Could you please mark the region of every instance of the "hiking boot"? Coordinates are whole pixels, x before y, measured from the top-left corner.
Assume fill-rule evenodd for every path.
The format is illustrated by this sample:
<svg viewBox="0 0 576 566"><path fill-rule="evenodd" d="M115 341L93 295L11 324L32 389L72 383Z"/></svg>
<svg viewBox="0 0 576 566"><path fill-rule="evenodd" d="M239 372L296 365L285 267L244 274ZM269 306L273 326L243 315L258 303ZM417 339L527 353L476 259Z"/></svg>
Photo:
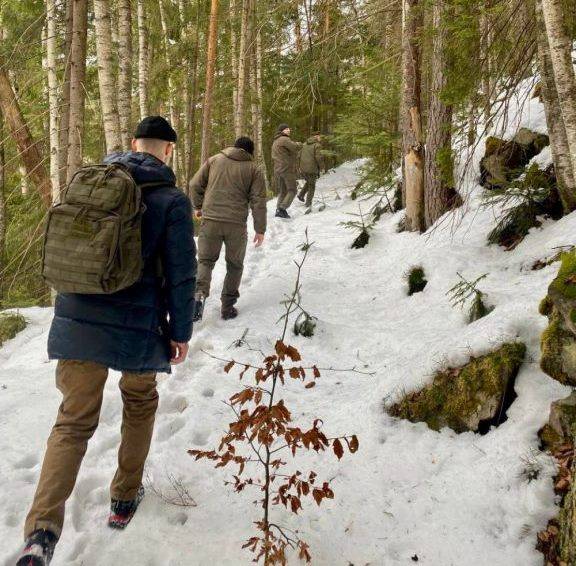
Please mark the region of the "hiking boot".
<svg viewBox="0 0 576 566"><path fill-rule="evenodd" d="M26 540L24 548L15 566L49 566L51 561L58 538L53 532L44 529L40 529L33 532Z"/></svg>
<svg viewBox="0 0 576 566"><path fill-rule="evenodd" d="M289 219L291 217L285 209L277 209L276 216L276 217L285 219Z"/></svg>
<svg viewBox="0 0 576 566"><path fill-rule="evenodd" d="M305 201L305 197L303 195L299 194L298 193L297 197L300 202L304 203Z"/></svg>
<svg viewBox="0 0 576 566"><path fill-rule="evenodd" d="M138 509L140 503L144 497L145 493L144 487L141 485L135 499L125 501L112 499L111 504L111 509L108 521L108 527L115 529L125 529Z"/></svg>
<svg viewBox="0 0 576 566"><path fill-rule="evenodd" d="M223 320L230 320L235 318L238 316L238 312L236 308L232 306L224 309L225 308L222 309L221 314Z"/></svg>
<svg viewBox="0 0 576 566"><path fill-rule="evenodd" d="M198 322L202 320L205 303L206 298L203 292L199 291L195 293L195 305L194 312L192 320L194 322Z"/></svg>

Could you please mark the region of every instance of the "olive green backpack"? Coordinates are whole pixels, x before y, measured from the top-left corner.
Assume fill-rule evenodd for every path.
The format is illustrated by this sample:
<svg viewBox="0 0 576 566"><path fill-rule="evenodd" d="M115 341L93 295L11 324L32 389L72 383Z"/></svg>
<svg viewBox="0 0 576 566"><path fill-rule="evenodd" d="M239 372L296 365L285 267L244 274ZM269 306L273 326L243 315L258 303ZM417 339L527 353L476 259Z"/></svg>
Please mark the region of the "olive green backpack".
<svg viewBox="0 0 576 566"><path fill-rule="evenodd" d="M137 185L125 166L115 163L108 165L93 165L79 169L62 193L61 201L49 210L45 233L42 258L42 273L47 284L58 292L92 294L110 294L126 288L138 281L142 275L143 265L141 242L141 225L143 210L141 186Z"/></svg>

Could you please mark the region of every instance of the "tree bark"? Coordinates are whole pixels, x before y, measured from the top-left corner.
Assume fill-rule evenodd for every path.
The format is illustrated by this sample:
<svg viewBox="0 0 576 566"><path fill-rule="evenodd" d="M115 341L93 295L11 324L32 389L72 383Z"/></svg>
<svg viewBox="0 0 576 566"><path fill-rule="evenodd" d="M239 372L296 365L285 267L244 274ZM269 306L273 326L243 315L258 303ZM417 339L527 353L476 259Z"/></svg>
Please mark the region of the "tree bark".
<svg viewBox="0 0 576 566"><path fill-rule="evenodd" d="M7 214L5 184L5 156L4 133L4 126L2 116L0 116L0 301L1 303L4 291L3 285L1 283L6 280L5 276L3 272L5 268L6 260L6 242L7 220Z"/></svg>
<svg viewBox="0 0 576 566"><path fill-rule="evenodd" d="M111 27L111 18L109 0L94 0L94 5L96 40L96 46L98 66L98 80L103 123L107 154L121 150L122 145L118 107L117 89L114 68L114 62Z"/></svg>
<svg viewBox="0 0 576 566"><path fill-rule="evenodd" d="M60 105L61 109L60 113L59 136L59 153L58 158L59 164L60 188L67 182L67 174L68 150L70 132L70 86L71 64L71 51L73 32L73 14L74 0L66 0L64 57L65 63Z"/></svg>
<svg viewBox="0 0 576 566"><path fill-rule="evenodd" d="M402 109L403 153L403 189L405 197L406 211L406 226L409 231L422 231L424 227L424 151L422 129L421 104L421 49L420 45L423 23L423 11L419 0L403 0L403 52L402 56L403 76Z"/></svg>
<svg viewBox="0 0 576 566"><path fill-rule="evenodd" d="M118 45L119 63L118 86L118 109L120 124L120 132L123 149L129 150L132 134L132 59L133 55L132 42L132 7L131 0L118 0Z"/></svg>
<svg viewBox="0 0 576 566"><path fill-rule="evenodd" d="M541 1L537 0L536 7L538 54L539 69L541 77L541 89L550 139L551 150L561 199L563 204L564 211L568 213L576 209L576 185L572 165L565 125L563 120L559 97L554 78L549 46L543 19Z"/></svg>
<svg viewBox="0 0 576 566"><path fill-rule="evenodd" d="M230 0L230 38L231 60L232 84L232 108L235 133L237 131L236 127L238 107L238 50L237 24L238 8L237 0Z"/></svg>
<svg viewBox="0 0 576 566"><path fill-rule="evenodd" d="M58 105L59 101L57 67L57 22L56 5L55 0L46 0L46 29L47 33L46 44L46 56L48 91L49 121L50 174L52 198L53 203L58 200L60 192L59 151L59 137L58 124L59 110Z"/></svg>
<svg viewBox="0 0 576 566"><path fill-rule="evenodd" d="M451 208L454 188L452 149L452 123L453 107L445 103L442 98L447 82L447 42L446 19L446 5L445 0L435 0L432 9L432 25L434 32L431 60L431 87L428 118L428 126L425 161L425 225L427 229L446 212Z"/></svg>
<svg viewBox="0 0 576 566"><path fill-rule="evenodd" d="M47 208L52 203L52 195L50 179L44 165L38 142L34 140L22 113L14 91L4 65L0 65L0 110L14 140L27 175L30 177L40 194Z"/></svg>
<svg viewBox="0 0 576 566"><path fill-rule="evenodd" d="M194 152L194 148L196 144L196 109L198 101L198 64L199 54L200 32L200 9L197 4L196 11L195 42L193 54L191 80L193 81L191 95L187 110L189 115L188 122L190 130L189 137L189 151L187 156L188 162L187 169L186 190L189 191L189 183L194 173L196 157Z"/></svg>
<svg viewBox="0 0 576 566"><path fill-rule="evenodd" d="M205 89L203 109L202 132L201 157L201 163L204 163L208 157L210 152L211 136L211 121L212 103L214 84L214 75L217 53L218 15L218 0L211 0L211 4L207 51L207 57Z"/></svg>
<svg viewBox="0 0 576 566"><path fill-rule="evenodd" d="M87 32L87 0L73 0L73 32L70 61L71 66L70 81L70 107L67 170L66 178L69 183L76 170L82 166L82 148L85 106L85 86L86 64Z"/></svg>
<svg viewBox="0 0 576 566"><path fill-rule="evenodd" d="M542 9L550 50L553 71L568 142L573 176L576 176L576 79L571 56L572 46L572 41L566 30L561 0L542 0Z"/></svg>
<svg viewBox="0 0 576 566"><path fill-rule="evenodd" d="M246 94L248 59L249 61L248 52L250 46L249 35L249 17L251 10L251 4L250 0L242 0L241 24L239 48L238 67L237 102L237 106L235 116L235 134L237 138L243 134L245 125L245 104Z"/></svg>
<svg viewBox="0 0 576 566"><path fill-rule="evenodd" d="M148 66L148 43L147 16L144 3L144 0L137 0L137 16L138 38L139 51L138 52L138 76L139 98L140 120L149 115L148 98L149 71Z"/></svg>

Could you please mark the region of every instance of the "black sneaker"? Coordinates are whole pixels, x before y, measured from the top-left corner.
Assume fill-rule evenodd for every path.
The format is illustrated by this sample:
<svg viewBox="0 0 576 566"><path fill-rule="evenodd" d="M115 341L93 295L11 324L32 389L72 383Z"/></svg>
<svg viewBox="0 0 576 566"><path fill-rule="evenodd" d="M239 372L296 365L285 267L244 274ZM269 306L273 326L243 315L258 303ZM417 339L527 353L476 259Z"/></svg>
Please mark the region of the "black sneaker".
<svg viewBox="0 0 576 566"><path fill-rule="evenodd" d="M222 309L221 315L223 320L230 320L235 318L238 316L238 312L236 308L232 306L233 307L225 308L227 309Z"/></svg>
<svg viewBox="0 0 576 566"><path fill-rule="evenodd" d="M58 538L55 534L48 530L40 529L32 533L25 542L25 546L15 566L49 566L53 555Z"/></svg>
<svg viewBox="0 0 576 566"><path fill-rule="evenodd" d="M136 512L140 503L144 497L145 493L144 487L142 485L138 491L136 498L132 500L125 501L112 499L111 504L111 509L108 521L108 525L110 528L122 530L126 528Z"/></svg>
<svg viewBox="0 0 576 566"><path fill-rule="evenodd" d="M291 217L285 209L278 209L276 213L276 217L277 217L285 219L289 219Z"/></svg>
<svg viewBox="0 0 576 566"><path fill-rule="evenodd" d="M198 322L202 320L203 316L204 307L206 298L202 292L197 292L195 296L195 305L193 317L193 322Z"/></svg>

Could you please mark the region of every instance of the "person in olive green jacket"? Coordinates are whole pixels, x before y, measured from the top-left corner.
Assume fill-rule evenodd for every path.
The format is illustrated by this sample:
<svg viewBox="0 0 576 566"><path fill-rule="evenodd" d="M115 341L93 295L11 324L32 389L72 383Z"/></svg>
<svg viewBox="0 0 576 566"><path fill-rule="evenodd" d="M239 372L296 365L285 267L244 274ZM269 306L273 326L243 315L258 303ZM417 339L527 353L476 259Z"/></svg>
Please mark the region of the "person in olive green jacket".
<svg viewBox="0 0 576 566"><path fill-rule="evenodd" d="M274 168L274 174L278 195L278 199L276 217L283 218L290 218L287 210L293 202L297 192L298 155L303 144L294 141L290 139L291 129L287 124L281 124L276 133L272 147L272 157Z"/></svg>
<svg viewBox="0 0 576 566"><path fill-rule="evenodd" d="M222 307L221 312L222 318L226 320L234 318L239 314L234 306L240 296L239 292L247 243L247 219L250 208L252 212L255 233L254 243L257 248L263 244L267 221L266 190L264 178L261 170L253 161L254 144L250 138L242 137L236 140L234 147L229 147L206 161L193 178L190 185L196 218L201 218L201 227L198 240L198 269L196 293L196 299L200 307L196 312L196 320L201 319L205 299L209 296L212 272L224 244L227 270L221 296Z"/></svg>
<svg viewBox="0 0 576 566"><path fill-rule="evenodd" d="M306 204L307 208L311 208L315 192L316 182L320 175L321 171L325 168L324 159L321 152L321 137L320 133L314 133L303 145L300 155L300 171L305 180L305 184L298 195L298 199L303 202L306 196Z"/></svg>

